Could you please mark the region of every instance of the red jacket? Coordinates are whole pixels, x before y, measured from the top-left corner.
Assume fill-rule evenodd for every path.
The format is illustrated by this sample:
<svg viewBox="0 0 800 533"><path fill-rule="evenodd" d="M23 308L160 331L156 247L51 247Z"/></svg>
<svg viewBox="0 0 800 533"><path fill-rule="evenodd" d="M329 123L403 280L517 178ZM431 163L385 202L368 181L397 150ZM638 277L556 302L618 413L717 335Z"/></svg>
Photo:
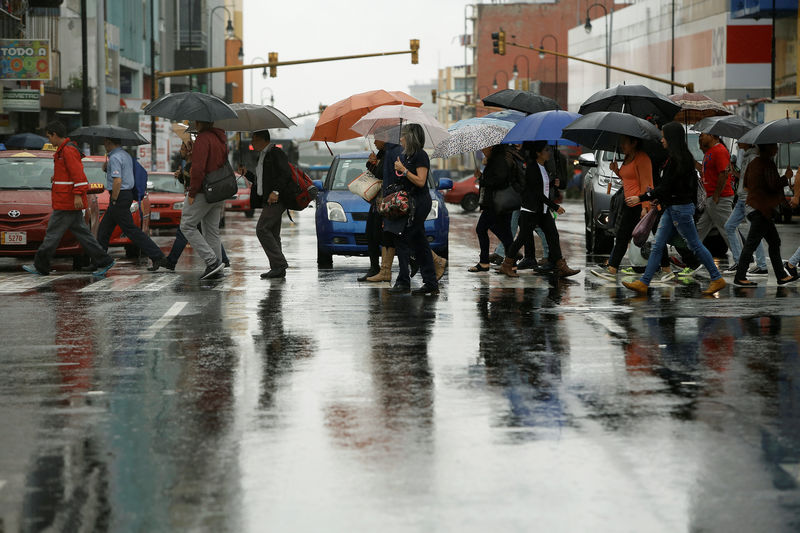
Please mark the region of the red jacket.
<svg viewBox="0 0 800 533"><path fill-rule="evenodd" d="M67 138L59 147L54 155L54 171L51 190L52 206L54 210L76 210L84 209L88 206L87 193L89 186L81 161L81 154L75 145ZM79 194L82 201L82 208L76 209L74 202L74 197Z"/></svg>
<svg viewBox="0 0 800 533"><path fill-rule="evenodd" d="M207 174L218 169L223 166L227 157L227 140L225 131L219 128L212 128L198 134L193 146L192 155L191 177L188 196L194 198L197 193L201 192L203 180Z"/></svg>

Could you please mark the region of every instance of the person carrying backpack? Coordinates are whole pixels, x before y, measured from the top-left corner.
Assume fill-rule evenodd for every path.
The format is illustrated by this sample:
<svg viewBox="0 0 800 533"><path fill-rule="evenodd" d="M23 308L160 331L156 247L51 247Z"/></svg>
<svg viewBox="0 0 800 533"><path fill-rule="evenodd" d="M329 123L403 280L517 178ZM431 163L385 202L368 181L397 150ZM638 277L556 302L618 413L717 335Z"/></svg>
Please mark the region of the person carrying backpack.
<svg viewBox="0 0 800 533"><path fill-rule="evenodd" d="M134 161L130 154L123 150L119 139L105 138L104 145L108 154L105 169L107 176L106 188L110 195L109 205L99 225L97 239L102 249L107 250L110 238L115 228L119 226L124 234L146 255L151 259L152 265L148 270L155 270L165 262L165 255L155 243L134 223L130 209L134 199L135 190Z"/></svg>
<svg viewBox="0 0 800 533"><path fill-rule="evenodd" d="M270 143L270 135L266 129L252 133L252 148L259 153L258 161L254 172L240 166L239 170L253 185L251 193L251 201L253 205L262 205L262 211L256 225L256 234L269 260L270 270L260 275L262 279L285 278L288 263L283 253L280 234L283 213L287 208L287 197L290 201L296 191L296 185L292 178L292 174L288 159L283 150Z"/></svg>

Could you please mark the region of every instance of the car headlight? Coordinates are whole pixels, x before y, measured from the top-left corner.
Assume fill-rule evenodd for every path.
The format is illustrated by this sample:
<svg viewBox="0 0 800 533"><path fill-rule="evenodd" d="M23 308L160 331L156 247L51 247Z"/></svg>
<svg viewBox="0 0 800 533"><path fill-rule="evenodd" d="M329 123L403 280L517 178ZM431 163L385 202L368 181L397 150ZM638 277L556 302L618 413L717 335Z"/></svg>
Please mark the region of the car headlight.
<svg viewBox="0 0 800 533"><path fill-rule="evenodd" d="M135 213L138 209L139 205L139 203L135 201L131 203L130 210L131 213Z"/></svg>
<svg viewBox="0 0 800 533"><path fill-rule="evenodd" d="M439 207L439 203L438 200L432 200L432 203L430 211L427 217L426 216L426 220L434 220L438 218Z"/></svg>
<svg viewBox="0 0 800 533"><path fill-rule="evenodd" d="M340 203L334 202L329 202L326 204L327 210L327 215L329 220L333 222L348 222L344 210Z"/></svg>
<svg viewBox="0 0 800 533"><path fill-rule="evenodd" d="M178 210L182 210L184 207L184 201L180 201L173 204L173 209Z"/></svg>
<svg viewBox="0 0 800 533"><path fill-rule="evenodd" d="M246 200L250 198L250 195L248 194L240 194L239 196L238 194L238 199L242 200Z"/></svg>
<svg viewBox="0 0 800 533"><path fill-rule="evenodd" d="M612 180L611 176L607 176L600 174L598 176L598 184L601 185L608 185Z"/></svg>

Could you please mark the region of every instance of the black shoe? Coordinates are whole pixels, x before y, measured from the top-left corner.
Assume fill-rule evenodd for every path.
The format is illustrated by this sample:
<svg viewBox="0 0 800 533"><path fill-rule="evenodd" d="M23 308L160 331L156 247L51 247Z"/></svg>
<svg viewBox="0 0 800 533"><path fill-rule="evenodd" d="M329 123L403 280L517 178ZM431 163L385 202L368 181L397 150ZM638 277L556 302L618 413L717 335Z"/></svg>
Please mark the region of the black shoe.
<svg viewBox="0 0 800 533"><path fill-rule="evenodd" d="M402 283L394 283L396 284L387 290L391 293L398 294L408 294L411 290L410 286Z"/></svg>
<svg viewBox="0 0 800 533"><path fill-rule="evenodd" d="M528 257L524 257L517 265L517 269L519 270L534 269L538 266L537 262L534 258Z"/></svg>
<svg viewBox="0 0 800 533"><path fill-rule="evenodd" d="M789 279L777 279L777 283L780 285L783 285L797 281L798 277L798 276L790 274L790 275Z"/></svg>
<svg viewBox="0 0 800 533"><path fill-rule="evenodd" d="M146 269L149 271L154 272L158 270L161 266L165 266L166 264L166 259L165 255L160 257L151 259L152 263L152 265Z"/></svg>
<svg viewBox="0 0 800 533"><path fill-rule="evenodd" d="M272 279L285 278L286 274L286 270L282 269L274 268L267 272L260 275L260 279Z"/></svg>
<svg viewBox="0 0 800 533"><path fill-rule="evenodd" d="M415 276L419 269L418 264L414 259L412 262L411 260L409 265L410 269L410 273L409 275L412 279Z"/></svg>
<svg viewBox="0 0 800 533"><path fill-rule="evenodd" d="M733 281L733 284L738 287L756 287L758 284L755 282L745 279L740 280L735 278Z"/></svg>
<svg viewBox="0 0 800 533"><path fill-rule="evenodd" d="M208 265L203 274L199 279L201 280L212 279L216 279L220 277L220 273L224 267L223 262L218 261L213 265Z"/></svg>
<svg viewBox="0 0 800 533"><path fill-rule="evenodd" d="M165 258L165 259L161 266L162 266L167 269L174 272L176 267L176 263L172 261L168 258Z"/></svg>
<svg viewBox="0 0 800 533"><path fill-rule="evenodd" d="M439 295L439 288L437 287L426 284L424 284L418 288L411 291L412 295Z"/></svg>
<svg viewBox="0 0 800 533"><path fill-rule="evenodd" d="M794 267L789 264L786 260L783 265L788 274L795 278L799 277L798 276L798 271L797 267Z"/></svg>
<svg viewBox="0 0 800 533"><path fill-rule="evenodd" d="M379 273L379 269L373 269L371 268L367 273L357 278L357 281L362 282L366 282L368 277L372 277L378 274Z"/></svg>

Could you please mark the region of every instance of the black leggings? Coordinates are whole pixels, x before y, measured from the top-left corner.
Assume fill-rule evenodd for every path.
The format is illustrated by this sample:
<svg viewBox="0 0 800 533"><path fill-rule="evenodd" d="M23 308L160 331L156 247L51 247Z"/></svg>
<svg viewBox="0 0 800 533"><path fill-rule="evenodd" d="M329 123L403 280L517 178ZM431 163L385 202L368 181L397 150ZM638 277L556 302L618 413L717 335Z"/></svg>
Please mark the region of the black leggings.
<svg viewBox="0 0 800 533"><path fill-rule="evenodd" d="M502 243L506 251L510 247L514 237L511 233L511 212L505 213L496 213L492 208L487 208L482 211L475 230L478 237L480 248L480 257L479 262L485 264L489 262L490 239L488 233L490 231L495 234Z"/></svg>
<svg viewBox="0 0 800 533"><path fill-rule="evenodd" d="M506 247L506 257L516 258L519 251L523 246L533 245L534 239L533 232L538 225L544 233L549 249L548 258L553 263L562 259L559 237L552 214L549 211L544 213L534 213L522 210L520 214L519 223L519 230L516 238L510 247Z"/></svg>
<svg viewBox="0 0 800 533"><path fill-rule="evenodd" d="M776 227L772 219L766 217L760 211L756 210L751 213L747 216L750 222L750 229L739 258L738 269L735 278L741 280L746 279L747 270L753 258L753 253L763 238L768 243L768 251L775 275L779 280L785 278L787 275L784 269L780 251L781 240Z"/></svg>
<svg viewBox="0 0 800 533"><path fill-rule="evenodd" d="M633 231L641 218L642 206L639 205L632 207L624 205L620 214L621 220L617 225L614 245L609 258L608 265L614 268L619 268L622 259L627 251L629 244L631 240Z"/></svg>

